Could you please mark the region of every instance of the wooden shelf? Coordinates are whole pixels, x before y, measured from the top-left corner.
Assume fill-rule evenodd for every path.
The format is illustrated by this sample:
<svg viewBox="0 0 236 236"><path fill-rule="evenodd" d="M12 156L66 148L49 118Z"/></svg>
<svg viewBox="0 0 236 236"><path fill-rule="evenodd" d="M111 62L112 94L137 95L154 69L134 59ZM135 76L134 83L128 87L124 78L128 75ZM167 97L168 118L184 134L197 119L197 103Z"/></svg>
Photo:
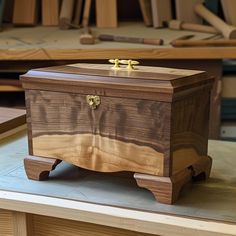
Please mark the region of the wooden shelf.
<svg viewBox="0 0 236 236"><path fill-rule="evenodd" d="M172 48L169 44L170 41L184 35L193 34L195 35L195 39L202 39L210 36L210 34L202 33L198 33L187 31L180 31L165 29L157 29L145 27L143 23L132 22L128 23L121 23L117 29L99 29L92 26L92 30L95 35L102 33L106 33L130 36L156 38L163 38L166 44L162 46L154 46L138 44L111 42L98 42L93 45L81 45L79 42L80 30L73 30L73 29L65 31L58 29L58 27L44 27L40 26L34 27L15 28L9 27L4 30L0 35L0 60L75 60L98 59L121 58L146 59L213 59L236 58L236 47L221 47L217 48L213 47L197 48Z"/></svg>

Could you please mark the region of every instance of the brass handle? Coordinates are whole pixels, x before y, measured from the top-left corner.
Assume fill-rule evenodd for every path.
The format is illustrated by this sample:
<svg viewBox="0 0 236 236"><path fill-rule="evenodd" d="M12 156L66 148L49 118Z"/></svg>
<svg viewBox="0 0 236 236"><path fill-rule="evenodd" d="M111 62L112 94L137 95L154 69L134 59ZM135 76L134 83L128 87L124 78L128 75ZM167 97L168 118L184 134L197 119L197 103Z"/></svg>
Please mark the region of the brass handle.
<svg viewBox="0 0 236 236"><path fill-rule="evenodd" d="M126 69L127 67L127 70L134 70L134 68L135 70L134 65L138 65L139 63L139 62L134 60L128 59L130 60L121 60L120 63L123 64L127 65Z"/></svg>
<svg viewBox="0 0 236 236"><path fill-rule="evenodd" d="M120 68L120 64L119 66L120 60L118 59L109 59L109 62L114 64L115 65L111 68L114 69L115 69L115 70Z"/></svg>
<svg viewBox="0 0 236 236"><path fill-rule="evenodd" d="M95 110L93 109L95 109L100 105L101 101L100 97L95 95L87 95L86 98L86 100L91 109Z"/></svg>

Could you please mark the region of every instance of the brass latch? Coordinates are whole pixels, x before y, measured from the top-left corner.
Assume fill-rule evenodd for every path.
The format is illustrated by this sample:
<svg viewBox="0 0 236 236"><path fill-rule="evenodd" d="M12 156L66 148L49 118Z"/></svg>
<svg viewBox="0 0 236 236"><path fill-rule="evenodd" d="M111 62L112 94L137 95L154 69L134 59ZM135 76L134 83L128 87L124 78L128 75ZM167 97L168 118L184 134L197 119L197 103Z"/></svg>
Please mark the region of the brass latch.
<svg viewBox="0 0 236 236"><path fill-rule="evenodd" d="M91 109L95 109L100 105L101 101L100 97L95 95L87 95L86 98L86 100Z"/></svg>

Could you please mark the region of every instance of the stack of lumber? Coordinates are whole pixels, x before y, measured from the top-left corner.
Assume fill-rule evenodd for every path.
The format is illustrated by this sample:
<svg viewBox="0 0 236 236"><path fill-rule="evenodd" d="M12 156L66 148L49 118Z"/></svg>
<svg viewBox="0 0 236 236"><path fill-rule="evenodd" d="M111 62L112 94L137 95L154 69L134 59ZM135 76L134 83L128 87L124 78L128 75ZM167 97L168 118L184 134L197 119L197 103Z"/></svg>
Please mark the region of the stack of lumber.
<svg viewBox="0 0 236 236"><path fill-rule="evenodd" d="M2 139L6 137L14 134L21 131L26 129L26 112L25 110L10 108L0 107L0 139Z"/></svg>

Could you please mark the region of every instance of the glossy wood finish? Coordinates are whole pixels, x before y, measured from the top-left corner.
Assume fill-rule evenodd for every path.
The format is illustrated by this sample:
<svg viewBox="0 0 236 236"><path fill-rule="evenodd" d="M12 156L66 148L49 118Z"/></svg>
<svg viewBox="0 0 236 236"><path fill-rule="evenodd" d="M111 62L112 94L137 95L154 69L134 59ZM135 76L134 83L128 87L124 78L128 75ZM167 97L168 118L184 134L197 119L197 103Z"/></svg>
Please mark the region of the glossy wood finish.
<svg viewBox="0 0 236 236"><path fill-rule="evenodd" d="M167 204L172 204L176 202L183 187L187 183L192 179L195 180L205 180L209 177L211 169L212 163L212 159L207 156L202 156L198 160L194 162L189 166L174 174L169 177L162 177L154 176L143 174L138 173L134 174L134 178L136 179L137 183L140 187L146 188L152 192L157 201ZM189 158L186 155L185 158Z"/></svg>
<svg viewBox="0 0 236 236"><path fill-rule="evenodd" d="M29 126L29 144L31 157L26 159L25 167L27 172L38 168L33 164L38 162L32 157L41 155L38 176L45 170L47 174L54 166L55 162L50 160L50 166L46 160L44 168L43 158L52 158L62 160L87 169L104 172L127 171L136 172L141 186L152 184L151 191L156 192L157 198L161 202L171 204L176 200L183 185L191 178L192 174L189 168L199 161L203 161L207 153L210 95L213 79L207 77L204 72L153 67L135 67L135 71L129 71L123 67L117 70L112 69L110 65L75 64L66 66L33 70L22 76L23 87L27 89L26 98ZM100 103L96 109L91 109L86 99L87 94L99 96ZM204 172L205 166L201 165L200 171ZM167 184L162 187L161 181ZM144 174L150 174L146 178ZM35 175L34 179L40 178Z"/></svg>
<svg viewBox="0 0 236 236"><path fill-rule="evenodd" d="M49 176L50 171L54 170L56 166L60 163L60 160L55 159L45 158L34 156L28 156L24 159L24 163L26 172L28 178L34 180L44 180L48 178Z"/></svg>

